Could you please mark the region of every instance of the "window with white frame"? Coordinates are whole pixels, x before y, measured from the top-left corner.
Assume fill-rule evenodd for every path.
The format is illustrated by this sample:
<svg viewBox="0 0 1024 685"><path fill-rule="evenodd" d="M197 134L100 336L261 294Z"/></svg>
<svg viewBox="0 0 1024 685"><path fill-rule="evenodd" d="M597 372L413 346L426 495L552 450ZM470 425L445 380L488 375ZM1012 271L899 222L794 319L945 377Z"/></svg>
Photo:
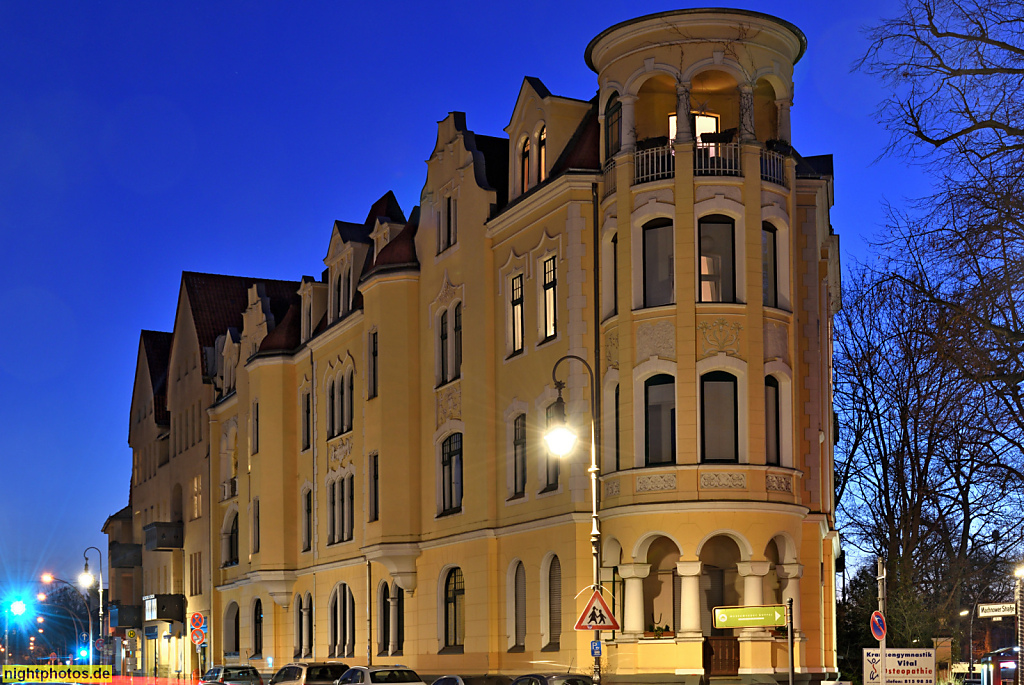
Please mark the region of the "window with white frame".
<svg viewBox="0 0 1024 685"><path fill-rule="evenodd" d="M302 551L307 553L311 549L313 537L313 496L312 489L308 488L303 490L301 500L302 512L302 516L301 520L302 524Z"/></svg>
<svg viewBox="0 0 1024 685"><path fill-rule="evenodd" d="M311 447L312 425L311 393L307 392L303 392L301 396L301 415L302 419L301 428L301 438L302 450L307 450Z"/></svg>
<svg viewBox="0 0 1024 685"><path fill-rule="evenodd" d="M443 201L442 211L438 212L438 230L437 239L438 247L437 249L438 255L456 244L457 240L458 209L457 198L447 194Z"/></svg>
<svg viewBox="0 0 1024 685"><path fill-rule="evenodd" d="M558 556L553 556L548 567L547 579L547 630L548 642L544 650L553 651L559 650L562 623L561 616L561 571Z"/></svg>
<svg viewBox="0 0 1024 685"><path fill-rule="evenodd" d="M329 657L354 657L355 631L355 611L354 596L349 586L345 583L340 583L332 592L329 601Z"/></svg>
<svg viewBox="0 0 1024 685"><path fill-rule="evenodd" d="M530 185L530 165L531 145L528 137L524 139L520 149L520 178L521 184L520 186L522 194L526 192Z"/></svg>
<svg viewBox="0 0 1024 685"><path fill-rule="evenodd" d="M538 181L543 182L547 177L546 166L547 168L547 156L546 151L547 147L546 142L546 127L542 127L538 135Z"/></svg>
<svg viewBox="0 0 1024 685"><path fill-rule="evenodd" d="M739 440L738 433L737 380L735 376L723 371L711 371L700 376L701 410L701 459L705 462L737 462L739 458Z"/></svg>
<svg viewBox="0 0 1024 685"><path fill-rule="evenodd" d="M646 453L645 462L647 466L656 466L675 463L675 378L666 374L659 374L644 381L645 405L645 431Z"/></svg>
<svg viewBox="0 0 1024 685"><path fill-rule="evenodd" d="M444 648L455 651L462 650L465 640L465 586L463 574L460 568L456 567L449 570L445 578L444 587Z"/></svg>
<svg viewBox="0 0 1024 685"><path fill-rule="evenodd" d="M513 421L513 497L520 497L525 494L526 482L526 417L524 413L516 416Z"/></svg>
<svg viewBox="0 0 1024 685"><path fill-rule="evenodd" d="M521 651L525 648L526 628L526 574L524 566L521 561L517 561L513 576L513 635L513 644L509 651Z"/></svg>
<svg viewBox="0 0 1024 685"><path fill-rule="evenodd" d="M391 616L390 603L390 592L388 584L385 581L379 584L378 595L378 656L385 656L389 654L390 650Z"/></svg>
<svg viewBox="0 0 1024 685"><path fill-rule="evenodd" d="M437 320L437 386L443 385L460 377L463 352L462 321L462 305L460 301L447 309L442 310Z"/></svg>
<svg viewBox="0 0 1024 685"><path fill-rule="evenodd" d="M452 380L461 377L461 368L463 352L462 335L462 307L461 303L457 303L453 310L453 349Z"/></svg>
<svg viewBox="0 0 1024 685"><path fill-rule="evenodd" d="M774 376L768 375L765 379L765 413L766 435L765 447L766 451L766 463L770 465L780 465L780 403L779 382Z"/></svg>
<svg viewBox="0 0 1024 685"><path fill-rule="evenodd" d="M777 259L777 232L774 226L767 222L762 222L762 273L763 295L763 305L767 307L778 307Z"/></svg>
<svg viewBox="0 0 1024 685"><path fill-rule="evenodd" d="M700 279L699 302L735 302L735 258L734 223L732 219L719 215L703 216L699 221L699 267Z"/></svg>
<svg viewBox="0 0 1024 685"><path fill-rule="evenodd" d="M463 492L463 476L462 433L454 433L445 438L442 444L441 465L441 507L440 516L461 511Z"/></svg>
<svg viewBox="0 0 1024 685"><path fill-rule="evenodd" d="M510 346L512 355L521 353L524 348L525 327L524 314L524 302L523 273L518 273L511 278L510 299Z"/></svg>
<svg viewBox="0 0 1024 685"><path fill-rule="evenodd" d="M546 492L558 489L559 472L560 468L559 457L549 449L545 449L545 486L541 492ZM556 413L555 406L556 403L552 403L547 407L545 417L546 415L545 429L550 429L552 422L555 418Z"/></svg>
<svg viewBox="0 0 1024 685"><path fill-rule="evenodd" d="M448 381L449 377L449 360L448 337L448 311L442 311L439 322L438 331L439 341L440 381L442 384Z"/></svg>
<svg viewBox="0 0 1024 685"><path fill-rule="evenodd" d="M545 259L542 264L543 274L542 296L543 304L543 341L552 340L557 334L557 295L556 291L557 283L557 257L553 255Z"/></svg>
<svg viewBox="0 0 1024 685"><path fill-rule="evenodd" d="M672 220L661 218L647 222L642 228L643 252L643 299L645 308L671 304L674 300L674 279L673 275L674 253L674 234Z"/></svg>

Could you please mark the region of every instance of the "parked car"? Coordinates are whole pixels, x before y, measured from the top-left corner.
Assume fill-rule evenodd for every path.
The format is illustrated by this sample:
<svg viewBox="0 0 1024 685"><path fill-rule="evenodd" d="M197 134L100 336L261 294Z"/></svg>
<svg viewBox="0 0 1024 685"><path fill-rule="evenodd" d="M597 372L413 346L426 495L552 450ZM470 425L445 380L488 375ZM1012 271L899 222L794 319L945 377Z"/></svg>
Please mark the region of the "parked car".
<svg viewBox="0 0 1024 685"><path fill-rule="evenodd" d="M284 666L277 671L270 681L268 685L333 685L349 668L347 664L339 662L328 663L324 662L294 662Z"/></svg>
<svg viewBox="0 0 1024 685"><path fill-rule="evenodd" d="M262 678L256 669L250 666L213 666L200 678L200 685L263 685Z"/></svg>
<svg viewBox="0 0 1024 685"><path fill-rule="evenodd" d="M466 685L465 681L460 676L454 675L446 675L434 681L433 685Z"/></svg>
<svg viewBox="0 0 1024 685"><path fill-rule="evenodd" d="M531 674L518 677L513 681L512 685L595 685L593 680L590 676L566 673L547 673L545 674Z"/></svg>
<svg viewBox="0 0 1024 685"><path fill-rule="evenodd" d="M335 685L390 683L397 683L417 685L427 685L417 673L405 666L399 665L384 666L354 667L347 670L338 680Z"/></svg>

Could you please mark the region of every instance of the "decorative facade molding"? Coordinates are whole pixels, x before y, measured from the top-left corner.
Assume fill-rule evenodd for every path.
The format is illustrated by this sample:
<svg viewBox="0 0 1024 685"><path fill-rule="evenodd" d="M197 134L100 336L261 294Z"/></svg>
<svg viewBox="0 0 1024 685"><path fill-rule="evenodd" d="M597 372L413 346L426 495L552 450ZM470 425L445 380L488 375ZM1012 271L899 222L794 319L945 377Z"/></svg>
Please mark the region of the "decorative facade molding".
<svg viewBox="0 0 1024 685"><path fill-rule="evenodd" d="M673 323L668 321L657 322L640 324L637 329L636 340L636 358L639 362L654 357L675 361L676 357L675 338L676 332Z"/></svg>
<svg viewBox="0 0 1024 685"><path fill-rule="evenodd" d="M771 491L788 493L792 493L792 480L789 476L780 474L766 474L766 490Z"/></svg>
<svg viewBox="0 0 1024 685"><path fill-rule="evenodd" d="M619 344L618 329L607 332L605 339L606 361L609 366L617 368L619 363Z"/></svg>
<svg viewBox="0 0 1024 685"><path fill-rule="evenodd" d="M703 489L746 489L746 478L745 474L739 473L702 473L700 479L700 487Z"/></svg>
<svg viewBox="0 0 1024 685"><path fill-rule="evenodd" d="M676 474L651 474L639 476L636 479L635 489L637 493L644 492L671 490L676 488Z"/></svg>
<svg viewBox="0 0 1024 685"><path fill-rule="evenodd" d="M764 354L765 360L779 359L789 365L789 357L788 328L785 324L773 322L766 322L763 330L764 342Z"/></svg>
<svg viewBox="0 0 1024 685"><path fill-rule="evenodd" d="M605 497L619 496L620 492L620 480L613 480L611 481L607 481L604 485L604 493Z"/></svg>
<svg viewBox="0 0 1024 685"><path fill-rule="evenodd" d="M456 419L461 419L461 389L458 383L454 383L446 386L437 391L436 396L436 426L439 427L450 420Z"/></svg>
<svg viewBox="0 0 1024 685"><path fill-rule="evenodd" d="M328 457L329 467L331 471L339 470L347 466L351 463L351 456L353 445L351 437L346 436L339 441L329 446L329 453Z"/></svg>
<svg viewBox="0 0 1024 685"><path fill-rule="evenodd" d="M739 339L742 323L730 323L720 318L712 322L702 321L698 324L703 340L703 347L702 354L706 356L721 353L739 356Z"/></svg>

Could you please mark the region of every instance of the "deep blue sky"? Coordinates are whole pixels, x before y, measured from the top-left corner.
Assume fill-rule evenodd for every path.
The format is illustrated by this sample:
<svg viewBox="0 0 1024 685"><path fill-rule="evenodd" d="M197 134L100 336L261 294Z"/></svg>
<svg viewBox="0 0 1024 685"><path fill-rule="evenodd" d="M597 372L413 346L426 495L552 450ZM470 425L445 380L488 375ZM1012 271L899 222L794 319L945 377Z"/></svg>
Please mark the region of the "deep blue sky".
<svg viewBox="0 0 1024 685"><path fill-rule="evenodd" d="M652 2L521 3L163 2L0 1L0 291L4 300L0 348L0 583L29 581L45 568L69 579L81 568L81 550L90 544L105 548L102 521L127 503L131 459L127 443L128 416L140 328L171 330L182 269L287 279L320 274L333 220L362 221L371 202L391 188L408 214L418 200L438 121L452 110L466 111L469 127L479 133L502 136L524 75L540 77L554 94L590 99L597 79L582 61L585 45L602 29L630 17L680 7ZM863 240L881 229L884 198L895 202L925 192L920 175L893 158L871 165L889 140L872 115L882 96L873 80L849 69L866 45L859 28L898 11L898 3L873 0L852 3L776 0L735 4L789 19L807 33L809 48L796 70L792 141L803 154L835 154L835 204L831 221L842 238L845 261L864 254Z"/></svg>

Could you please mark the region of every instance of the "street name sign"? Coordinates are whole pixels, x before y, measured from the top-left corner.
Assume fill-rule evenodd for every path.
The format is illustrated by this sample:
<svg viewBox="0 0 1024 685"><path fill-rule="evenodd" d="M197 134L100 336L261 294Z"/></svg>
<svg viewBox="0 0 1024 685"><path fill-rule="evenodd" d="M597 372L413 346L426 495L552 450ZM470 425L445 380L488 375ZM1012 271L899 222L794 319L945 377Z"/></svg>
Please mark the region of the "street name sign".
<svg viewBox="0 0 1024 685"><path fill-rule="evenodd" d="M786 608L781 605L760 606L718 607L713 608L714 628L722 628L774 627L786 625Z"/></svg>
<svg viewBox="0 0 1024 685"><path fill-rule="evenodd" d="M575 630L620 630L620 626L609 607L602 597L599 590L595 590L576 623Z"/></svg>
<svg viewBox="0 0 1024 685"><path fill-rule="evenodd" d="M1016 610L1015 603L1002 603L978 604L978 618L1012 616L1016 615Z"/></svg>
<svg viewBox="0 0 1024 685"><path fill-rule="evenodd" d="M863 648L863 685L901 685L936 685L935 649L904 649L887 647L885 651L885 672L883 681L881 671L881 656L879 648Z"/></svg>

